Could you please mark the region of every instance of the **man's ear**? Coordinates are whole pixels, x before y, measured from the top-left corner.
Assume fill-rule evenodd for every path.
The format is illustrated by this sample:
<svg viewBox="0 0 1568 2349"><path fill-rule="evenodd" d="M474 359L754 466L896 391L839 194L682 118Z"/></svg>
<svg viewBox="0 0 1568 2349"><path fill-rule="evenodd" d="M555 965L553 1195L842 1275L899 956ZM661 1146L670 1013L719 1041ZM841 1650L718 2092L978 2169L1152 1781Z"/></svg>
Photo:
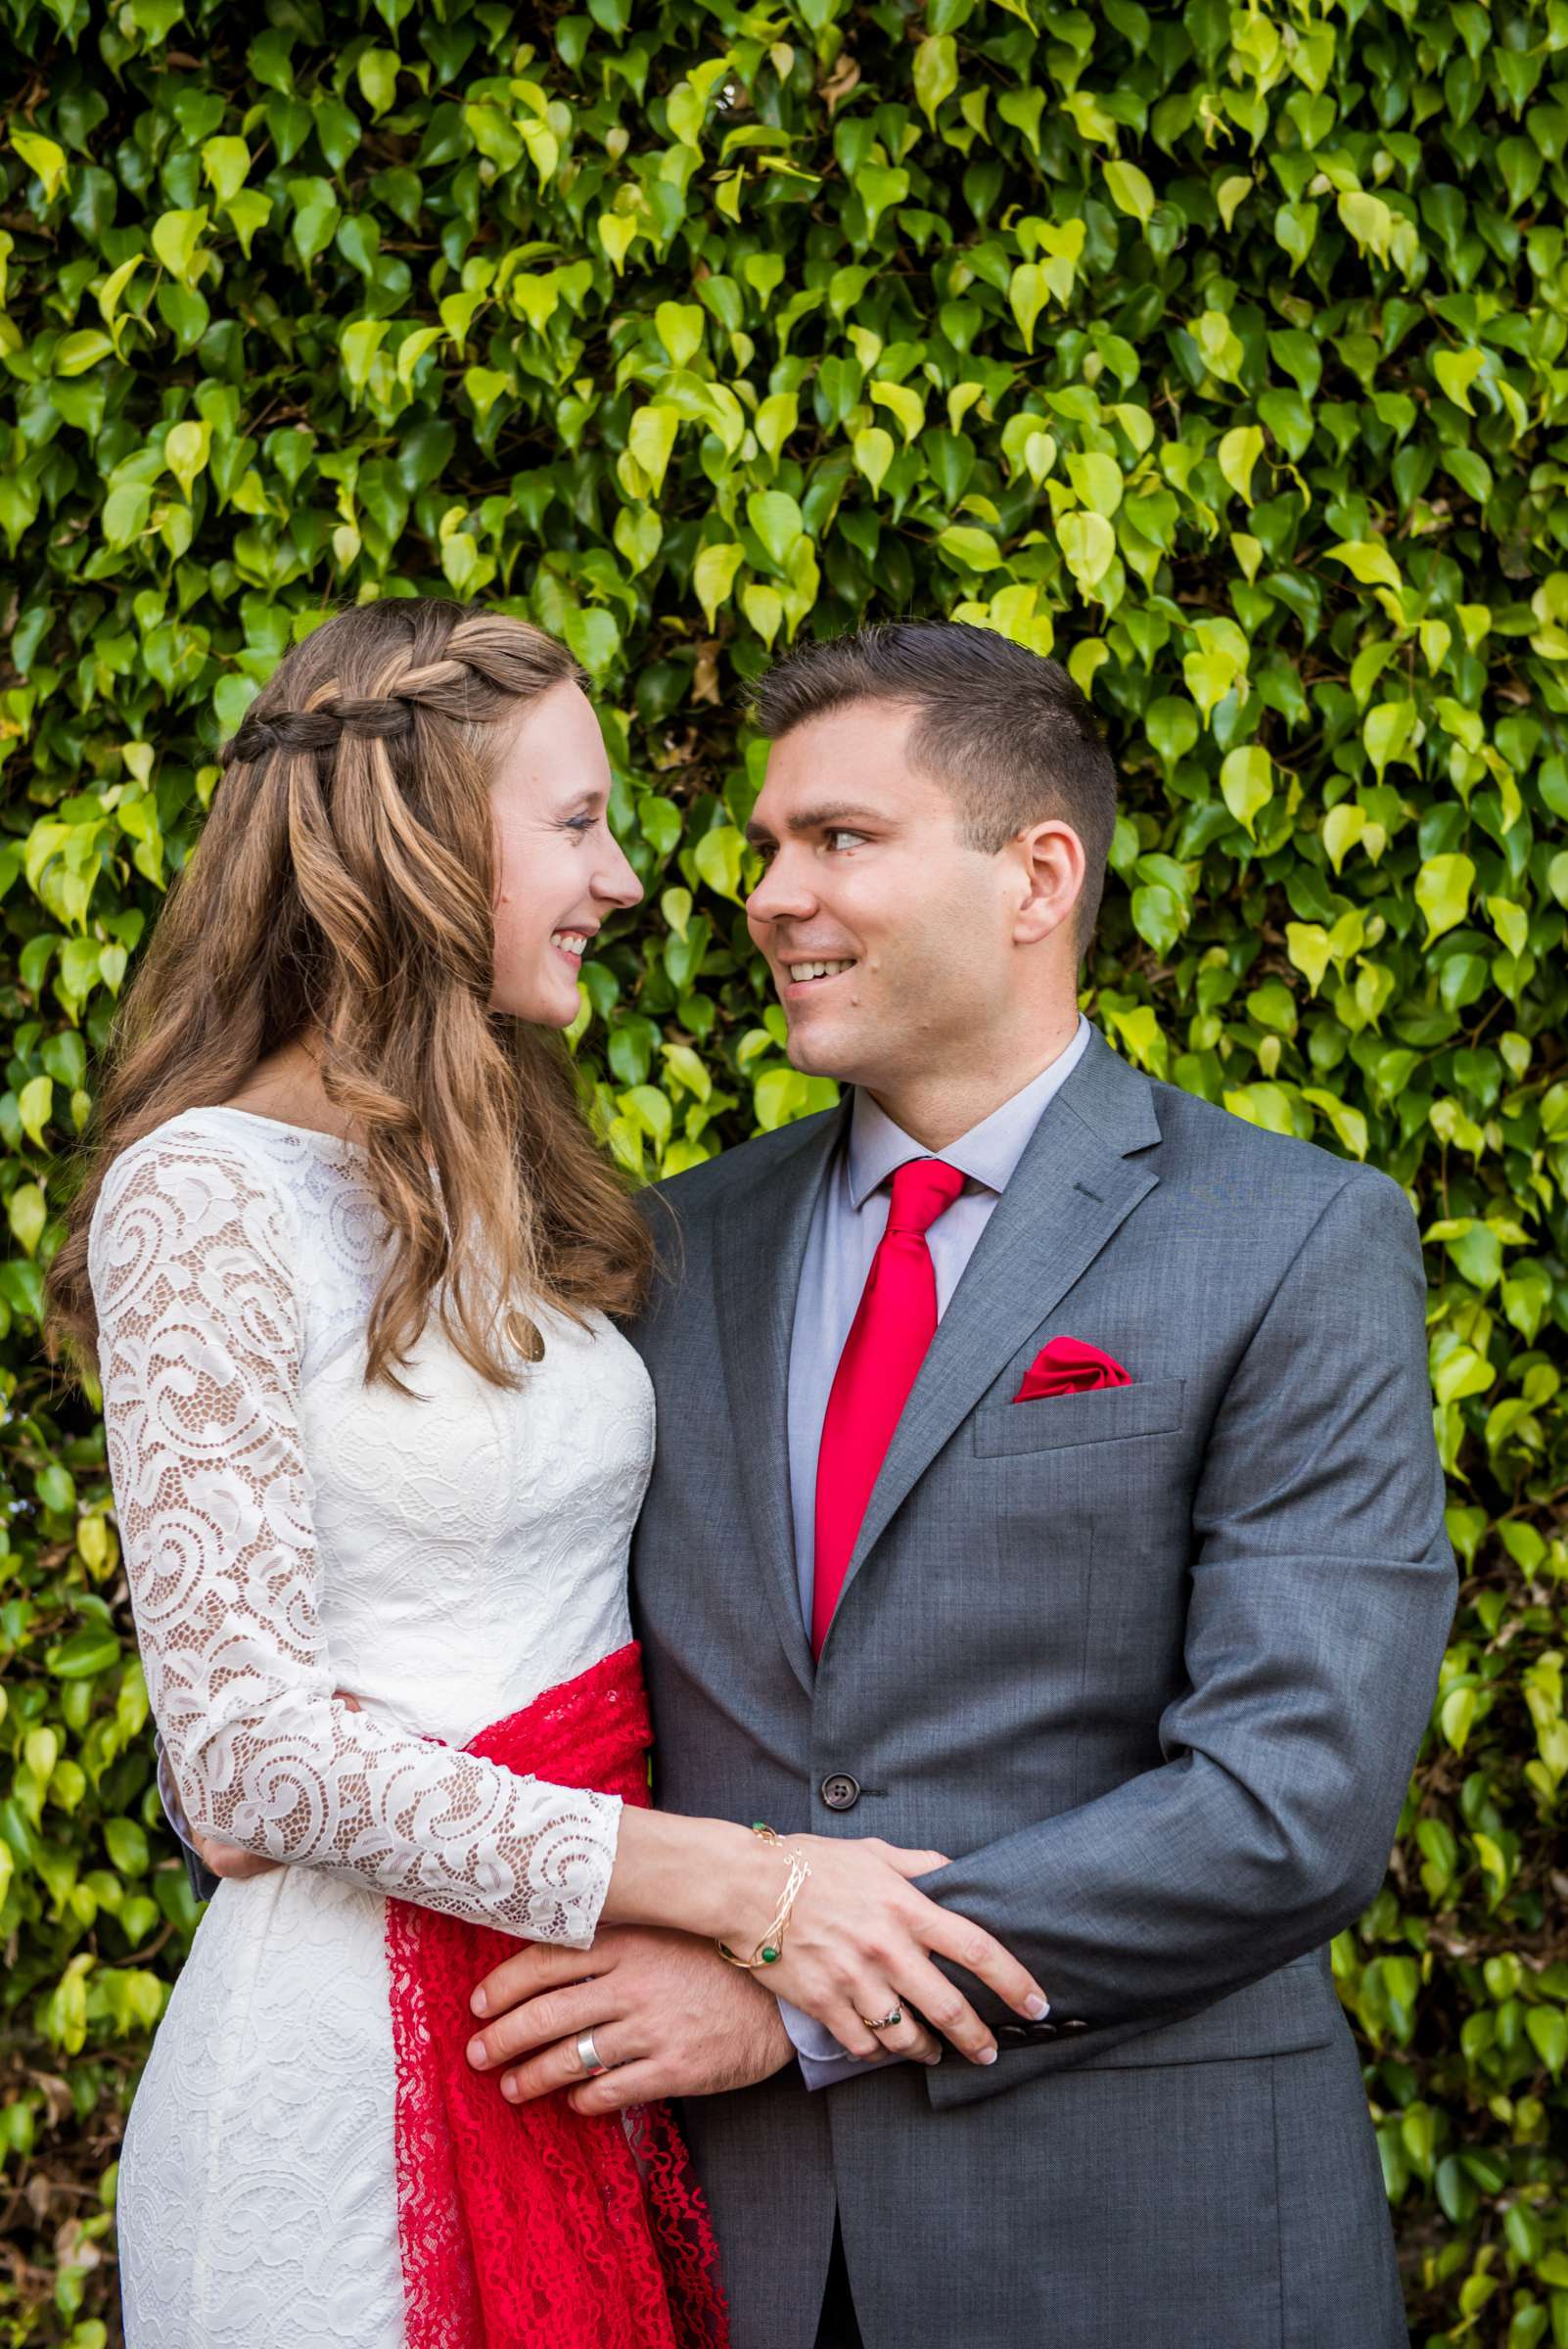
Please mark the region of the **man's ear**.
<svg viewBox="0 0 1568 2349"><path fill-rule="evenodd" d="M1087 865L1082 841L1074 827L1059 819L1045 819L1022 832L1012 844L1019 879L1019 894L1013 933L1015 942L1022 945L1038 944L1072 921L1084 885Z"/></svg>

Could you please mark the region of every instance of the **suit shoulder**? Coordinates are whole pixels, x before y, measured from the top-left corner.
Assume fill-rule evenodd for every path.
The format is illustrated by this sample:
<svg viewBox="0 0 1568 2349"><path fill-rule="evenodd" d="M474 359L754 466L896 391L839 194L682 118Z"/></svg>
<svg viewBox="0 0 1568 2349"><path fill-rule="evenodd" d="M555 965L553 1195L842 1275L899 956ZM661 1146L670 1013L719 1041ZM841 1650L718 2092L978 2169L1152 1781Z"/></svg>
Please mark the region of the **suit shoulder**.
<svg viewBox="0 0 1568 2349"><path fill-rule="evenodd" d="M1259 1127L1202 1096L1157 1079L1150 1082L1162 1133L1161 1181L1188 1181L1211 1191L1217 1184L1234 1195L1237 1204L1266 1202L1302 1211L1313 1220L1343 1191L1391 1211L1396 1201L1407 1219L1413 1214L1406 1191L1394 1178L1372 1167L1313 1142Z"/></svg>

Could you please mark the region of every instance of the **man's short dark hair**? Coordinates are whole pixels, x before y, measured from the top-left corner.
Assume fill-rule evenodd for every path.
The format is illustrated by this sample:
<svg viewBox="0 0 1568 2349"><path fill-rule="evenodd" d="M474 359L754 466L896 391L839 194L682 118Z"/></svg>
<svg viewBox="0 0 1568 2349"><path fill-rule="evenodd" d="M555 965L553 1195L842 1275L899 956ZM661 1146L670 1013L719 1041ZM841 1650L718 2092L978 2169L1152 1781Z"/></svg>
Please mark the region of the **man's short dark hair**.
<svg viewBox="0 0 1568 2349"><path fill-rule="evenodd" d="M1079 834L1085 853L1085 877L1074 923L1080 961L1086 954L1099 909L1116 818L1116 771L1086 699L1062 667L989 629L950 620L878 622L837 638L801 645L761 677L752 717L763 736L775 741L811 719L857 701L874 700L915 709L918 714L907 744L911 761L954 794L967 843L984 853L995 853L1023 829L1050 817L1066 822Z"/></svg>

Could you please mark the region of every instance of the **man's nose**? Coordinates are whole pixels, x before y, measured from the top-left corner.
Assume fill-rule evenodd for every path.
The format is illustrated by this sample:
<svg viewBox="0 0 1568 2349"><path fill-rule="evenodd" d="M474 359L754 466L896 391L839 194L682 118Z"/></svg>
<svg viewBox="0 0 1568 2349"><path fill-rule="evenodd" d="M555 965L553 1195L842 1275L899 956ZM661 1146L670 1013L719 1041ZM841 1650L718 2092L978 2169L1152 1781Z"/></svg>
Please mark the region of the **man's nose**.
<svg viewBox="0 0 1568 2349"><path fill-rule="evenodd" d="M815 898L806 871L779 854L767 867L746 902L745 909L749 922L769 923L786 918L805 919L815 909Z"/></svg>

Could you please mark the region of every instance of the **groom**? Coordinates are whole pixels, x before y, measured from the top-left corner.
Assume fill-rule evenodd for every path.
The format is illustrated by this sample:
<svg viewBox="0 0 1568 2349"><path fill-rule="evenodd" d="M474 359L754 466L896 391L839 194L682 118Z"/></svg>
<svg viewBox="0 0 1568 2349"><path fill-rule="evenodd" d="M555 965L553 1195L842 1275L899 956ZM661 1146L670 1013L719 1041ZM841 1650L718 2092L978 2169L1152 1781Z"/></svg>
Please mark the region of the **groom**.
<svg viewBox="0 0 1568 2349"><path fill-rule="evenodd" d="M1256 1128L1130 1067L1075 1007L1115 821L1115 774L1084 700L1058 666L961 623L898 623L797 652L761 682L758 718L774 745L751 830L765 865L747 916L785 1007L793 1064L847 1086L841 1108L738 1148L651 1195L669 1274L637 1337L659 1393L659 1460L634 1545L635 1596L657 1725L658 1799L671 1808L938 1849L951 1857L923 1889L1003 1939L1047 1988L1050 2017L1025 2025L960 1976L995 2035L995 2061L854 2061L905 2028L842 2050L798 2017L799 2062L769 1994L678 1936L607 1931L591 1955L530 1948L491 1976L486 2053L516 2095L571 2087L586 2111L679 2094L723 2256L737 2349L1395 2349L1407 2339L1375 2139L1325 1948L1380 1885L1456 1595L1426 1376L1421 1248L1405 1194L1383 1174ZM587 2029L608 2071L585 2084L576 2039Z"/></svg>

